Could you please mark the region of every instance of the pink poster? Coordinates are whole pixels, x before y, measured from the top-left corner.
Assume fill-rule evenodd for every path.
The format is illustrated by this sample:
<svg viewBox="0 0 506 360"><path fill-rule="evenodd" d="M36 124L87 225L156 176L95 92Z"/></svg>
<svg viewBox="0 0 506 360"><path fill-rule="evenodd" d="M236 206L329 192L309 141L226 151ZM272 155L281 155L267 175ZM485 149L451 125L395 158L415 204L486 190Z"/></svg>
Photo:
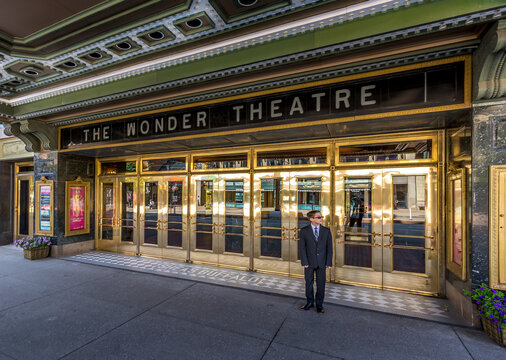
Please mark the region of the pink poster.
<svg viewBox="0 0 506 360"><path fill-rule="evenodd" d="M81 230L85 228L85 186L70 186L70 230Z"/></svg>

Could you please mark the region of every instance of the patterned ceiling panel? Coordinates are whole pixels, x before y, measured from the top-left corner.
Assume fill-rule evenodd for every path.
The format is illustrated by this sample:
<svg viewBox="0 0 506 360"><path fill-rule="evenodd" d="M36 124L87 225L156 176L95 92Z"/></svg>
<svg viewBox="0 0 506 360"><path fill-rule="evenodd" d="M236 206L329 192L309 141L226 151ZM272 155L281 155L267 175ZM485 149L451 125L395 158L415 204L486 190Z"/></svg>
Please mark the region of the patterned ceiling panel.
<svg viewBox="0 0 506 360"><path fill-rule="evenodd" d="M106 8L97 14L97 23L104 22L102 26L94 24L75 29L64 37L61 33L64 26L55 23L52 35L60 46L64 41L67 46L45 54L51 43L44 43L42 51L36 55L23 54L20 47L16 52L4 50L0 26L0 101L15 106L110 82L182 63L189 62L290 36L297 35L391 11L432 2L432 0L220 0L185 0L171 1L157 0L143 1L137 0L121 1L123 8L115 8L111 5L119 1L111 0L100 3ZM439 26L449 27L483 21L489 17L503 16L501 9L494 9L481 14L470 14L465 16L462 24L444 20ZM357 39L356 47L364 46L368 40ZM83 19L77 18L67 26L74 25ZM200 45L192 47L192 41ZM349 48L338 48L343 52ZM436 31L435 27L426 31ZM401 32L399 36L409 36Z"/></svg>
<svg viewBox="0 0 506 360"><path fill-rule="evenodd" d="M133 12L129 22L125 22L126 8L116 8L111 6L100 12L97 20L103 21L102 32L96 33L96 25L90 25L88 33L92 36L85 41L80 41L84 30L74 28L82 19L77 18L67 26L73 26L69 38L74 38L74 42L68 43L68 51L56 50L46 55L42 52L33 56L22 56L20 51L16 51L16 55L4 50L0 45L0 78L4 81L24 79L21 85L14 87L0 87L0 96L11 96L31 91L39 87L64 81L107 67L113 67L128 60L135 60L149 54L164 51L174 51L178 46L233 30L239 30L246 26L258 23L281 16L286 16L307 8L317 9L320 5L330 5L337 8L362 1L358 0L333 1L329 0L257 0L211 1L207 0L151 1L134 1L121 2L138 6L139 11ZM31 76L12 69L14 63L36 61L44 75ZM146 3L171 4L169 10L165 4L164 12L170 14L159 19L152 12L154 8L147 7ZM110 13L114 9L119 10L116 30L111 30L112 17L117 15ZM54 36L61 31L64 25L55 24ZM146 17L142 20L139 15L145 11ZM111 18L104 18L107 13ZM149 18L156 19L149 22ZM411 0L415 2L424 0Z"/></svg>
<svg viewBox="0 0 506 360"><path fill-rule="evenodd" d="M290 5L290 0L231 0L210 0L210 2L220 15L224 19L226 23L230 23L253 15L254 14L258 14L281 7Z"/></svg>

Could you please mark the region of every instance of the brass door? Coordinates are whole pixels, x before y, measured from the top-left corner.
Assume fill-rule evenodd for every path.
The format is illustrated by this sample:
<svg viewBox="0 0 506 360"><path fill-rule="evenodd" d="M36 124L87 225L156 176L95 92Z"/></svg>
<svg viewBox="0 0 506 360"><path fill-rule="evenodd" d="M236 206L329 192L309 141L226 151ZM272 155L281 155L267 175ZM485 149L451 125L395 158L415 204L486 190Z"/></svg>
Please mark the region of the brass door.
<svg viewBox="0 0 506 360"><path fill-rule="evenodd" d="M186 177L182 176L166 176L162 177L143 177L140 182L140 202L139 253L142 254L174 259L179 260L186 260L188 244L187 238L187 185Z"/></svg>
<svg viewBox="0 0 506 360"><path fill-rule="evenodd" d="M33 232L34 226L33 222L34 214L34 186L33 175L18 175L16 181L16 189L15 224L15 229L14 236L15 240L25 237L33 237Z"/></svg>
<svg viewBox="0 0 506 360"><path fill-rule="evenodd" d="M138 221L137 188L137 178L131 177L123 178L102 178L99 184L100 192L99 196L100 200L99 219L99 233L97 249L119 252L134 253L138 253L138 236L137 225Z"/></svg>
<svg viewBox="0 0 506 360"><path fill-rule="evenodd" d="M330 187L330 171L287 171L283 172L257 173L254 177L254 212L255 216L254 269L260 271L298 276L303 276L303 269L300 263L300 255L298 247L299 229L309 224L306 215L310 210L320 210L325 217L325 225L329 227Z"/></svg>
<svg viewBox="0 0 506 360"><path fill-rule="evenodd" d="M246 269L250 266L249 218L250 188L249 174L222 174L218 175L198 175L192 176L191 189L191 226L190 259L195 262Z"/></svg>
<svg viewBox="0 0 506 360"><path fill-rule="evenodd" d="M362 170L343 170L336 174L335 186L336 190L336 222L337 228L335 277L337 281L374 286L383 288L400 289L428 293L437 293L437 281L436 210L437 180L435 168L427 167Z"/></svg>

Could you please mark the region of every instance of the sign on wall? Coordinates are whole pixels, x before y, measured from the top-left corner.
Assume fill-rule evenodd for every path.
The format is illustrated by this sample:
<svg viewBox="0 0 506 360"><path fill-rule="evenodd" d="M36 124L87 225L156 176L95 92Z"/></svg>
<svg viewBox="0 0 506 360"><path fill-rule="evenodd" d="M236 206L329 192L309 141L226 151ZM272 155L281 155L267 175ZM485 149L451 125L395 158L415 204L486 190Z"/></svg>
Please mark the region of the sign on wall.
<svg viewBox="0 0 506 360"><path fill-rule="evenodd" d="M65 219L65 236L71 236L75 235L86 234L90 232L90 182L83 182L79 176L75 181L67 181L66 184Z"/></svg>
<svg viewBox="0 0 506 360"><path fill-rule="evenodd" d="M464 103L464 94L465 62L461 61L439 66L423 67L397 73L340 82L339 79L318 82L316 86L302 84L279 92L271 91L246 98L230 101L218 100L214 103L135 117L131 117L60 129L60 149L69 149L101 144L163 138L190 133L198 133L235 128L253 127L305 121L314 121L323 119L351 117L360 115L400 111L411 109L427 108Z"/></svg>
<svg viewBox="0 0 506 360"><path fill-rule="evenodd" d="M43 176L41 180L36 182L36 205L35 203L36 222L35 235L50 236L54 236L54 213L53 215L54 207L54 183L52 180L48 180Z"/></svg>

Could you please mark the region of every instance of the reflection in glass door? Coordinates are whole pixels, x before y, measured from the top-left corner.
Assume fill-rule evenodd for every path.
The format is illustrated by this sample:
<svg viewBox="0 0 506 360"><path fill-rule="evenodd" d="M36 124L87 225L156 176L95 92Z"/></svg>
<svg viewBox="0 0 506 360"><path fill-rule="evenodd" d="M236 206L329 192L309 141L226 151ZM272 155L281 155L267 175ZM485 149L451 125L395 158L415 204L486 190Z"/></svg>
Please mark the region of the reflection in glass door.
<svg viewBox="0 0 506 360"><path fill-rule="evenodd" d="M140 209L141 228L140 229L140 254L144 254L180 260L186 260L187 256L186 227L186 190L185 184L187 178L179 176L171 176L169 177L145 177L141 179L141 187L143 194L143 202Z"/></svg>
<svg viewBox="0 0 506 360"><path fill-rule="evenodd" d="M249 224L249 174L223 174L219 175L199 175L192 177L192 187L194 191L192 195L192 227L190 260L197 262L215 264L222 266L230 266L247 269L249 268L249 262L250 246L248 234Z"/></svg>
<svg viewBox="0 0 506 360"><path fill-rule="evenodd" d="M430 168L404 168L400 169L366 170L346 170L336 175L336 216L339 230L336 245L336 263L335 274L337 279L344 282L431 293L437 292L437 260L435 245L435 213L433 209L436 192L436 182L435 171Z"/></svg>
<svg viewBox="0 0 506 360"><path fill-rule="evenodd" d="M102 178L100 184L100 194L99 233L98 248L103 250L133 253L137 253L138 234L137 231L137 178Z"/></svg>
<svg viewBox="0 0 506 360"><path fill-rule="evenodd" d="M435 169L431 168L408 168L406 169L385 169L383 178L385 190L384 195L384 213L383 224L384 264L383 282L385 287L433 293L437 292L438 285L437 270L436 219L435 201L437 192Z"/></svg>

